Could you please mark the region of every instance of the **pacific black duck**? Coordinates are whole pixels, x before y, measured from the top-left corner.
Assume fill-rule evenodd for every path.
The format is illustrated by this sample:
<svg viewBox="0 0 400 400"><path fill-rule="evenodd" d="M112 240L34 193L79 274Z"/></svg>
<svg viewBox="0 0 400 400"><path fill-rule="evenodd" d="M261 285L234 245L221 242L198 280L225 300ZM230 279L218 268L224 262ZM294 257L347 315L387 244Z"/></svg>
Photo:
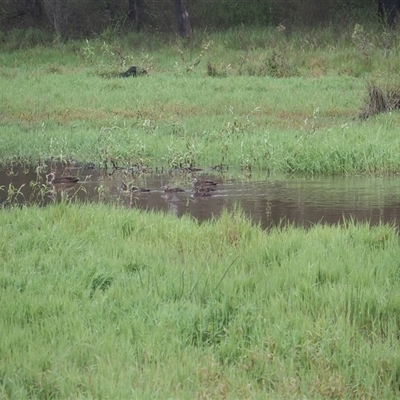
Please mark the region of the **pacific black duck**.
<svg viewBox="0 0 400 400"><path fill-rule="evenodd" d="M194 188L192 196L195 197L210 197L212 195L210 190L201 190L198 188Z"/></svg>
<svg viewBox="0 0 400 400"><path fill-rule="evenodd" d="M185 192L185 190L178 187L172 187L172 189L169 185L166 185L161 187L161 189L163 189L165 193L170 193Z"/></svg>
<svg viewBox="0 0 400 400"><path fill-rule="evenodd" d="M121 184L119 187L122 192L130 192L135 193L139 192L142 193L146 193L151 191L150 189L138 187L129 183L127 185L123 180Z"/></svg>
<svg viewBox="0 0 400 400"><path fill-rule="evenodd" d="M218 183L212 180L200 180L199 178L195 177L192 179L193 187L201 187L205 188L206 187L213 187L218 185Z"/></svg>

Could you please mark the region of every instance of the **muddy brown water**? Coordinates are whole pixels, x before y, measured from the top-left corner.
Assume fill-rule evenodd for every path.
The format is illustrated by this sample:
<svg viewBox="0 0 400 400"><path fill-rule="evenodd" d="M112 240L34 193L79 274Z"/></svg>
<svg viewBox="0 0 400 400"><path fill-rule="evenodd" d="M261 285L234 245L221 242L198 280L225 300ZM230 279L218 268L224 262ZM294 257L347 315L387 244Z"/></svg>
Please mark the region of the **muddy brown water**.
<svg viewBox="0 0 400 400"><path fill-rule="evenodd" d="M399 225L400 217L400 177L396 176L373 177L369 176L298 178L283 179L273 178L240 178L240 174L217 174L205 171L195 174L183 174L179 172L164 174L138 174L134 171L121 169L110 172L99 169L81 168L71 168L69 173L80 178L78 184L56 186L46 183L45 171L38 171L15 167L11 170L0 169L0 204L36 204L46 205L67 195L72 200L117 203L124 207L171 212L178 217L188 214L200 221L219 216L224 208L232 210L238 203L249 217L264 228L283 223L291 223L295 225L308 227L318 223L335 224L347 219L352 219L357 222L368 222L373 225L382 222ZM216 190L206 197L193 197L192 180L193 176L218 182ZM147 193L123 191L122 182L151 190ZM183 188L184 192L166 193L160 188L165 185Z"/></svg>

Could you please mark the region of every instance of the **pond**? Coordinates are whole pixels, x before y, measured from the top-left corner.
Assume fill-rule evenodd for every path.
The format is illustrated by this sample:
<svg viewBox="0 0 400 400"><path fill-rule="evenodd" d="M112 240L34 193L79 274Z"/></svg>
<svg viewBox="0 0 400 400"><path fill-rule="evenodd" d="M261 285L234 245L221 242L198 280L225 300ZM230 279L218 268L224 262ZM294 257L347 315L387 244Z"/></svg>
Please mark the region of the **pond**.
<svg viewBox="0 0 400 400"><path fill-rule="evenodd" d="M17 167L0 170L0 205L17 204L39 204L44 206L65 196L72 200L116 203L128 208L135 207L147 210L160 210L172 213L178 217L188 214L200 221L219 216L224 208L232 210L238 203L249 217L264 228L284 223L308 227L316 223L337 224L346 219L352 219L357 222L366 220L373 225L382 222L398 225L400 220L400 178L396 175L379 177L362 175L356 176L304 178L253 177L241 178L239 174L229 172L201 171L194 173L183 173L179 171L139 173L133 169L115 169L110 172L90 166L69 168L68 174L79 177L78 183L56 185L46 182L46 171ZM205 194L197 197L193 191L193 177L203 180L213 180L218 184ZM165 192L162 186L180 187L181 192ZM61 175L61 169L57 170L57 175Z"/></svg>

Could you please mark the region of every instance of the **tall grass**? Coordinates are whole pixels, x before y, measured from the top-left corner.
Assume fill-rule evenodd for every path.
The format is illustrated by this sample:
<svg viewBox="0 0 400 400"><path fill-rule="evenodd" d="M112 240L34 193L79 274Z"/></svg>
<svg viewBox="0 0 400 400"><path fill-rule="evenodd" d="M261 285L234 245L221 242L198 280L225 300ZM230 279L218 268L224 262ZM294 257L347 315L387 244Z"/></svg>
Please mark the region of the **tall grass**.
<svg viewBox="0 0 400 400"><path fill-rule="evenodd" d="M188 217L178 220L171 215L153 214L98 205L74 206L63 203L42 209L3 210L0 214L0 285L2 289L0 391L2 398L246 398L270 397L275 398L396 398L399 394L400 374L398 334L400 322L397 311L400 305L399 264L400 248L396 232L388 226L369 227L350 223L338 227L317 226L307 231L288 227L265 232L250 223L238 210L232 214L225 213L218 219L200 225Z"/></svg>
<svg viewBox="0 0 400 400"><path fill-rule="evenodd" d="M125 40L107 36L80 42L57 43L53 46L4 51L1 55L0 80L2 91L0 102L0 123L1 163L21 159L35 162L48 158L92 161L101 164L112 159L122 164L139 163L154 166L207 166L223 164L255 170L327 174L398 170L397 113L387 113L360 122L359 116L364 104L370 82L383 87L394 83L398 77L398 33L375 26L368 28L358 25L340 30L334 27L309 31L289 31L285 26L278 29L232 29L224 33L198 33L191 44L178 39L129 35ZM131 79L115 78L132 63L146 69L150 75Z"/></svg>

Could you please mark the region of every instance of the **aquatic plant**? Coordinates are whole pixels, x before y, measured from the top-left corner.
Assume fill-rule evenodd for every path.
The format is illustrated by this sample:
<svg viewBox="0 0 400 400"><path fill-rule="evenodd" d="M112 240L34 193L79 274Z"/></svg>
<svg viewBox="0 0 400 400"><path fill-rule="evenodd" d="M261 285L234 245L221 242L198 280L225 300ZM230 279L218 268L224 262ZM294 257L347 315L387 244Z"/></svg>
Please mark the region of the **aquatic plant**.
<svg viewBox="0 0 400 400"><path fill-rule="evenodd" d="M6 198L1 207L8 206L18 206L23 203L24 196L22 192L22 188L26 185L24 184L23 184L18 187L14 187L13 183L9 183L8 187L4 185L0 186L0 192L2 191L6 193Z"/></svg>

